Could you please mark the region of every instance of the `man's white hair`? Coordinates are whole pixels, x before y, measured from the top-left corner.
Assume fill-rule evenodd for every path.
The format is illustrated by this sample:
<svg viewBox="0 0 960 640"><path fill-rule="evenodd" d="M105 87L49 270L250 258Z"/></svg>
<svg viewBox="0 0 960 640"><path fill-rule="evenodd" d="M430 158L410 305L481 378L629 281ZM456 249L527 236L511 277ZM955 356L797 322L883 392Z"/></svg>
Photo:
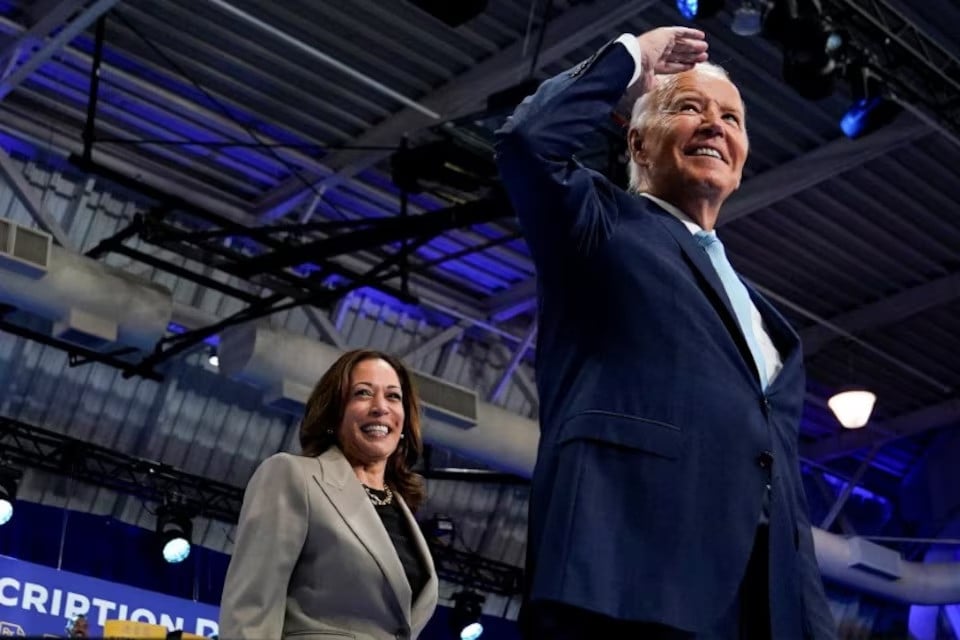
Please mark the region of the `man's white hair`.
<svg viewBox="0 0 960 640"><path fill-rule="evenodd" d="M653 88L636 100L633 107L628 135L630 131L637 130L641 136L649 129L656 119L662 116L669 102L676 92L681 74L656 75L656 82ZM642 167L634 160L633 151L628 146L629 191L639 193L644 187L645 172ZM728 72L722 67L716 64L708 62L696 64L692 71L700 75L731 81Z"/></svg>

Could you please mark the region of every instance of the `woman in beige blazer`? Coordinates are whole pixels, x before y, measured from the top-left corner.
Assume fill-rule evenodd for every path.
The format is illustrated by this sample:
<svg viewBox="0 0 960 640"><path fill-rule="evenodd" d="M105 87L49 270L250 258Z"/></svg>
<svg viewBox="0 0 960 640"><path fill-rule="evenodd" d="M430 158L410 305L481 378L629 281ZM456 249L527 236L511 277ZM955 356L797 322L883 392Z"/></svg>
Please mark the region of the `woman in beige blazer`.
<svg viewBox="0 0 960 640"><path fill-rule="evenodd" d="M394 357L369 349L346 352L323 376L310 396L300 434L303 455L277 454L264 461L255 472L246 490L221 604L219 637L224 640L295 638L377 640L416 639L437 607L438 581L426 542L412 514L424 498L422 478L411 471L422 450L418 404L407 369Z"/></svg>

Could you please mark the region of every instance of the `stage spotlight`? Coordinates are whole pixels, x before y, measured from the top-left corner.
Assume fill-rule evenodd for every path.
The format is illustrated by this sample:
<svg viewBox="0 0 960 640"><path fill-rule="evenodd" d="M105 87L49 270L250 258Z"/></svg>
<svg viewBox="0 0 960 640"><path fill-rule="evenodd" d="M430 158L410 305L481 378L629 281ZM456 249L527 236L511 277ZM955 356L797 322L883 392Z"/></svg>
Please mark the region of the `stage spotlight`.
<svg viewBox="0 0 960 640"><path fill-rule="evenodd" d="M450 628L456 638L460 640L476 640L481 637L483 630L481 619L482 608L485 598L481 595L469 590L464 590L453 595L454 607L450 614L449 621Z"/></svg>
<svg viewBox="0 0 960 640"><path fill-rule="evenodd" d="M843 43L838 41L837 36L825 23L816 4L799 2L795 3L777 3L767 13L762 27L767 36L779 42L783 53L782 75L786 83L806 99L817 100L833 95L835 77L838 66L836 62L838 49Z"/></svg>
<svg viewBox="0 0 960 640"><path fill-rule="evenodd" d="M219 368L219 358L217 350L213 348L211 348L208 354L208 364L212 367Z"/></svg>
<svg viewBox="0 0 960 640"><path fill-rule="evenodd" d="M834 75L836 64L827 51L828 33L811 31L806 41L799 41L784 48L783 76L785 81L803 97L813 100L818 100L832 95L834 91Z"/></svg>
<svg viewBox="0 0 960 640"><path fill-rule="evenodd" d="M890 123L902 110L900 106L885 97L882 82L868 67L854 69L851 85L854 101L842 117L840 123L841 130L849 138L854 139L870 133Z"/></svg>
<svg viewBox="0 0 960 640"><path fill-rule="evenodd" d="M742 0L738 8L734 10L733 17L731 24L731 31L737 35L748 37L759 35L762 31L762 9L759 0Z"/></svg>
<svg viewBox="0 0 960 640"><path fill-rule="evenodd" d="M714 15L722 9L724 4L723 0L677 0L676 5L677 9L683 18L690 21L708 18Z"/></svg>
<svg viewBox="0 0 960 640"><path fill-rule="evenodd" d="M189 512L184 506L173 501L167 501L157 509L157 533L160 539L163 558L169 563L180 563L189 556L191 547L192 524Z"/></svg>
<svg viewBox="0 0 960 640"><path fill-rule="evenodd" d="M14 514L14 508L19 480L21 476L21 471L7 467L4 467L0 469L0 526L4 525L11 520Z"/></svg>

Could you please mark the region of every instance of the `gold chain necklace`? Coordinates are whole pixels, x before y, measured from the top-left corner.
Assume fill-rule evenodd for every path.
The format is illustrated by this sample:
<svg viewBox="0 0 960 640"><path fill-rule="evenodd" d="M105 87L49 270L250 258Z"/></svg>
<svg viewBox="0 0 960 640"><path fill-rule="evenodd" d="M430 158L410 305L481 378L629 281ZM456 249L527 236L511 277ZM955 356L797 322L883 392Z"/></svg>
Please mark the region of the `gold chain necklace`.
<svg viewBox="0 0 960 640"><path fill-rule="evenodd" d="M383 506L390 505L393 500L393 493L389 487L385 485L384 490L385 496L381 497L374 492L377 491L364 484L362 485L373 505L378 506Z"/></svg>

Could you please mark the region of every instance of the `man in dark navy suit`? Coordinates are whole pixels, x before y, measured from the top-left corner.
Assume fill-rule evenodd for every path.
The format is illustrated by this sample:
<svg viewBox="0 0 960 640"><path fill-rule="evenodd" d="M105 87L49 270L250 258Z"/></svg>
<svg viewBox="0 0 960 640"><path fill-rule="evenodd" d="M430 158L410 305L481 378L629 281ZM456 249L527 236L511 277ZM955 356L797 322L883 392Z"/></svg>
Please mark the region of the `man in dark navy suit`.
<svg viewBox="0 0 960 640"><path fill-rule="evenodd" d="M705 64L707 47L703 32L684 28L666 28L617 38L584 63L544 83L498 131L498 164L537 266L539 324L537 372L542 434L532 488L528 545L529 587L522 617L527 637L539 640L630 638L765 639L831 639L836 635L815 558L797 454L797 435L805 387L799 338L778 312L734 272L714 231L722 203L739 187L748 149L745 110L739 93L721 68ZM576 154L627 94L638 95L628 134L632 186L628 193L577 161Z"/></svg>

